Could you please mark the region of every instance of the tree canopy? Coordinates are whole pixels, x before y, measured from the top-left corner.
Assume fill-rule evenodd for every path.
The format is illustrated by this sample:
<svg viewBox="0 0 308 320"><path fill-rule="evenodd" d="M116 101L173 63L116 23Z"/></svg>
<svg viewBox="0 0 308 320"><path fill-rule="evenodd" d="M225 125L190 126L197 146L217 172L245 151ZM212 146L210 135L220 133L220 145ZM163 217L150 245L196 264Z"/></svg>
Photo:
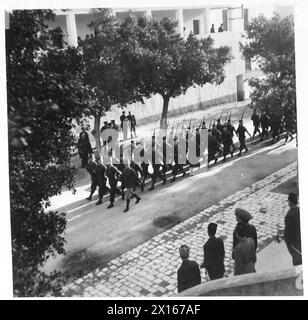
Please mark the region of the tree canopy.
<svg viewBox="0 0 308 320"><path fill-rule="evenodd" d="M294 23L292 15L283 19L277 14L270 19L261 16L252 20L248 27L246 37L246 43L242 46L242 51L244 56L250 59L254 59L258 62L259 68L265 73L265 78L261 79L252 78L249 83L252 88L251 101L254 106L269 113L276 113L280 115L296 117L296 96L295 61L294 32Z"/></svg>
<svg viewBox="0 0 308 320"><path fill-rule="evenodd" d="M49 198L60 193L63 187L73 188L75 169L70 163L71 155L71 148L74 144L74 138L71 132L72 120L80 115L85 106L83 99L84 91L82 78L83 64L79 50L71 47L64 49L58 46L60 33L59 28L55 31L49 29L47 23L55 17L51 10L16 10L11 13L10 20L10 27L6 32L7 93L8 109L9 165L12 243L14 294L20 296L41 296L51 291L55 294L59 287L53 283L55 274L47 275L40 271L40 268L51 255L64 253L64 239L62 235L66 225L65 214L47 210L49 204Z"/></svg>
<svg viewBox="0 0 308 320"><path fill-rule="evenodd" d="M215 48L213 46L213 39L209 37L198 40L194 35L190 34L187 39L183 39L177 32L177 22L172 21L168 18L163 18L160 22L154 19L143 17L138 18L131 16L126 21L126 25L130 26L126 32L126 39L135 39L136 47L131 47L133 51L127 50L127 68L128 72L138 78L139 85L137 90L146 97L155 94L160 94L164 100L161 121L161 127L164 128L167 123L167 119L169 99L185 93L192 86L202 86L207 83L215 84L219 84L223 82L225 76L224 69L225 64L231 60L230 48L226 46Z"/></svg>

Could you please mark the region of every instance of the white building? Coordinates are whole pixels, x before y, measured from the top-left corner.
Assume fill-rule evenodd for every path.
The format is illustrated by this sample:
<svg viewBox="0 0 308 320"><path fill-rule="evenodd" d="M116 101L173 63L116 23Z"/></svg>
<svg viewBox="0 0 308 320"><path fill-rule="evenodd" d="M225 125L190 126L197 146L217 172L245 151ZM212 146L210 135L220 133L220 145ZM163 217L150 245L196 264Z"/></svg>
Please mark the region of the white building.
<svg viewBox="0 0 308 320"><path fill-rule="evenodd" d="M155 19L159 20L165 17L178 21L178 31L183 37L192 32L200 37L204 37L210 35L214 40L214 46L226 45L230 47L233 58L232 62L226 65L225 69L226 77L224 82L218 86L208 84L202 87L190 88L186 94L170 100L169 107L169 116L175 115L199 109L203 109L211 105L236 101L244 99L243 75L245 71L245 64L239 49L239 43L244 32L244 7L237 5L233 6L228 5L224 6L196 7L134 8L112 8L113 13L117 19L123 19L126 11L131 10L134 15L144 15L153 17ZM88 34L93 33L87 26L91 19L90 9L73 9L71 10L55 10L56 18L53 27L60 26L65 34L65 40L70 46L78 46L78 37L84 38ZM163 103L160 95L156 95L146 100L144 105L138 103L128 106L128 110L132 111L135 115L139 123L146 123L160 118ZM116 119L117 122L122 110L115 107L106 116L107 120ZM224 32L216 32L222 23L224 27ZM215 33L210 32L211 27L214 23Z"/></svg>

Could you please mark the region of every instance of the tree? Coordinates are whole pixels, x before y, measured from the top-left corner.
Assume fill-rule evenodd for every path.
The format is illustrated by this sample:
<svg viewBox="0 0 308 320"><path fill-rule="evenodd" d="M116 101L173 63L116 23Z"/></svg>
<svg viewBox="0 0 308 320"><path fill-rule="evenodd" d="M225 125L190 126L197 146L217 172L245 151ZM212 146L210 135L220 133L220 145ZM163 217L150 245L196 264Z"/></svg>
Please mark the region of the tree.
<svg viewBox="0 0 308 320"><path fill-rule="evenodd" d="M79 44L82 49L85 71L84 83L88 90L88 105L84 112L85 115L94 117L94 132L97 150L100 152L101 148L100 133L100 125L101 117L115 105L123 107L130 103L138 101L142 101L142 97L137 90L138 83L132 74L128 71L127 66L129 62L127 58L128 53L132 55L136 48L134 45L134 39L125 37L127 33L134 33L133 26L127 23L127 17L121 25L110 13L109 9L97 9L92 11L93 16L89 27L93 30L94 36L82 40Z"/></svg>
<svg viewBox="0 0 308 320"><path fill-rule="evenodd" d="M279 15L275 14L273 18L269 19L261 16L252 20L248 27L246 37L246 43L241 45L242 52L245 57L251 59L258 61L259 68L265 73L265 79L259 79L253 78L249 80L249 84L252 88L252 92L250 97L253 105L270 114L273 113L290 117L290 116L296 120L296 92L295 69L294 29L294 22L291 16L282 19Z"/></svg>
<svg viewBox="0 0 308 320"><path fill-rule="evenodd" d="M126 50L127 58L127 69L128 73L137 77L136 83L139 83L138 92L146 98L153 94L160 94L163 99L163 104L161 120L160 124L161 128L165 128L167 124L167 116L170 97L174 98L186 92L188 88L193 87L197 85L202 86L207 83L216 84L220 84L224 79L224 65L231 60L230 51L228 47L224 46L217 48L213 48L213 39L209 37L199 40L191 33L186 41L176 32L177 22L173 22L167 18L157 21L143 17L137 18L131 17L126 20L126 24L131 26L125 34L125 39L135 39L136 46L131 47Z"/></svg>
<svg viewBox="0 0 308 320"><path fill-rule="evenodd" d="M42 296L49 292L57 295L61 287L57 281L57 272L48 275L41 271L41 267L51 255L64 253L64 239L62 235L66 225L65 214L46 210L50 204L49 198L60 193L63 187L73 188L75 169L70 163L71 155L71 148L74 143L74 138L71 132L72 126L72 119L81 115L81 111L85 108L83 99L84 93L82 82L82 73L83 67L80 53L77 49L69 47L65 50L54 46L56 39L59 44L59 31L48 30L47 22L55 17L51 10L15 10L10 17L10 28L6 33L7 90L8 110L9 166L11 221L14 294L18 296Z"/></svg>

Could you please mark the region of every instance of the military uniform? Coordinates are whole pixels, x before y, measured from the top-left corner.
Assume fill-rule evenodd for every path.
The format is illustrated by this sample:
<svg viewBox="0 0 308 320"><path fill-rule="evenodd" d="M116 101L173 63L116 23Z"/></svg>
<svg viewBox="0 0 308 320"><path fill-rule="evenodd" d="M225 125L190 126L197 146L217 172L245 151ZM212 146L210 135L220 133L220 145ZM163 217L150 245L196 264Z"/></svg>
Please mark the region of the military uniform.
<svg viewBox="0 0 308 320"><path fill-rule="evenodd" d="M121 172L113 165L111 164L107 166L107 171L106 175L107 175L110 187L110 203L107 208L109 208L113 207L113 204L115 199L115 195L118 194L119 194L120 196L121 192L117 187L117 182L120 176L121 176Z"/></svg>
<svg viewBox="0 0 308 320"><path fill-rule="evenodd" d="M248 130L241 124L242 122L242 120L240 120L240 124L237 130L236 131L237 136L238 134L240 145L240 151L238 155L239 157L241 154L244 148L246 153L248 150L245 139L246 138L245 133L247 132L249 134Z"/></svg>
<svg viewBox="0 0 308 320"><path fill-rule="evenodd" d="M141 199L139 196L134 193L134 191L133 191L136 186L137 174L134 169L133 169L129 166L128 166L124 169L123 174L123 184L126 189L126 207L124 211L125 212L126 212L130 209L129 208L130 199L134 197L136 198L136 203L138 203Z"/></svg>
<svg viewBox="0 0 308 320"><path fill-rule="evenodd" d="M97 205L102 203L102 199L107 190L105 172L106 170L105 166L100 163L90 162L87 166L87 170L90 174L91 178L91 187L90 196L86 199L91 200L92 196L94 193L97 187L99 188L99 201L98 199Z"/></svg>

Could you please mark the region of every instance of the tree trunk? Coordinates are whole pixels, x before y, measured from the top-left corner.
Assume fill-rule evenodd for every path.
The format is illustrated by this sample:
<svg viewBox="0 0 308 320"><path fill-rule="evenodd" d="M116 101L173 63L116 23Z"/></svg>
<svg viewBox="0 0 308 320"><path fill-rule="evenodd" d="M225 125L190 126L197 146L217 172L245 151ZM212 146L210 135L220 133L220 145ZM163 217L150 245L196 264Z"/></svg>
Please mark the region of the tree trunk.
<svg viewBox="0 0 308 320"><path fill-rule="evenodd" d="M97 152L101 153L101 148L100 131L100 125L101 115L99 114L94 116L94 129L95 135L94 133L96 144L96 146Z"/></svg>
<svg viewBox="0 0 308 320"><path fill-rule="evenodd" d="M160 129L166 129L167 127L168 108L169 104L170 97L168 96L163 96L163 107L161 119L160 124Z"/></svg>

